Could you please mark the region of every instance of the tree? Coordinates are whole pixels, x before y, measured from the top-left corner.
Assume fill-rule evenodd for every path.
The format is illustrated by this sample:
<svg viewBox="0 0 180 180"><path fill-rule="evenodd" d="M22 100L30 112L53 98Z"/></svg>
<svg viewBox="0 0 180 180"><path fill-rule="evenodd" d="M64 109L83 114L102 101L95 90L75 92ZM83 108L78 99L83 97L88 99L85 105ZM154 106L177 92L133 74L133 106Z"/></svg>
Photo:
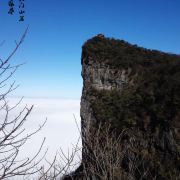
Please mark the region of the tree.
<svg viewBox="0 0 180 180"><path fill-rule="evenodd" d="M8 86L7 85L12 76L21 65L22 64L11 66L10 60L16 52L21 44L22 44L27 32L27 28L25 32L20 40L16 45L14 49L9 56L5 59L0 59L0 179L9 178L15 176L23 176L37 173L41 170L41 166L40 168L37 167L43 158L45 154L40 157L39 156L40 153L45 140L45 138L42 142L37 153L35 154L33 158L19 159L18 155L19 155L21 149L28 139L34 135L41 130L45 123L41 125L33 132L27 133L25 128L22 126L26 123L27 119L33 108L33 106L29 107L25 106L13 119L10 115L13 110L17 108L17 106L21 103L22 99L14 106L10 107L8 99L8 95L18 87L15 85L15 81Z"/></svg>
<svg viewBox="0 0 180 180"><path fill-rule="evenodd" d="M46 159L47 148L43 154L42 149L45 142L45 137L39 147L37 153L31 158L20 159L19 156L23 147L28 140L42 129L46 122L46 121L35 130L34 132L28 133L24 127L24 125L28 119L28 117L32 111L33 106L26 106L14 117L11 116L11 112L15 110L19 106L23 99L21 99L12 107L9 102L8 98L11 92L15 90L18 86L13 82L9 85L11 78L17 70L22 64L11 66L11 60L14 55L23 42L29 28L27 28L21 38L16 44L13 50L6 59L0 58L0 180L15 177L19 179L20 177L33 179L34 177L39 180L54 179L61 177L61 176L69 173L76 164L73 163L74 158L78 150L79 150L78 146L79 140L73 148L70 154L67 155L60 149L51 161L47 160ZM2 47L3 42L0 45Z"/></svg>

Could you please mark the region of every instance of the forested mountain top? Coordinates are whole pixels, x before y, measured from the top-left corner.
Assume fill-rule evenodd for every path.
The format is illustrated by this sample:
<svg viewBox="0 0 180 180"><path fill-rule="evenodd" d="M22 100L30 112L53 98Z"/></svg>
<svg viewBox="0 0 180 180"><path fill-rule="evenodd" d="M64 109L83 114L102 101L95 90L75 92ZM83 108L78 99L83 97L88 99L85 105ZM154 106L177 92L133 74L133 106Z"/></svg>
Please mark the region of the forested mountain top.
<svg viewBox="0 0 180 180"><path fill-rule="evenodd" d="M85 57L88 53L88 56L93 57L95 62L103 62L109 65L116 67L128 67L138 65L148 66L154 64L165 63L169 64L170 63L175 63L175 64L180 62L180 55L162 52L161 51L148 49L134 45L131 44L123 40L120 40L112 38L107 38L102 35L98 35L94 37L85 42L83 46L83 50L82 57Z"/></svg>

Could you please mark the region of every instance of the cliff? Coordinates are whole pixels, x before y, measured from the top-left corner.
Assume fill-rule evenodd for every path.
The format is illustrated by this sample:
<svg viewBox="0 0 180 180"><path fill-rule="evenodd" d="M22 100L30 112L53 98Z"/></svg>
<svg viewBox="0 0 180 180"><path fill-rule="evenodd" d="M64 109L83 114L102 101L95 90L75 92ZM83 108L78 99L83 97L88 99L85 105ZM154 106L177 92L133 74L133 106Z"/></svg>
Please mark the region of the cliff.
<svg viewBox="0 0 180 180"><path fill-rule="evenodd" d="M107 38L101 35L93 38L84 43L82 50L82 57L81 61L82 65L83 89L81 101L81 111L83 146L83 154L82 161L83 167L87 169L86 174L90 173L93 179L130 179L134 180L145 179L149 180L154 179L166 180L180 178L180 56L143 48L128 43L124 41ZM106 135L103 131L108 127L108 136L113 134L113 138L108 137L108 142ZM100 156L101 152L107 157L112 159L107 161ZM106 142L110 143L112 139L115 143L111 147L107 146ZM99 171L92 172L93 166ZM104 174L108 169L112 169L108 173ZM111 168L109 164L104 162L111 162ZM97 145L99 149L96 153ZM102 128L98 128L100 124ZM108 152L112 154L106 154Z"/></svg>

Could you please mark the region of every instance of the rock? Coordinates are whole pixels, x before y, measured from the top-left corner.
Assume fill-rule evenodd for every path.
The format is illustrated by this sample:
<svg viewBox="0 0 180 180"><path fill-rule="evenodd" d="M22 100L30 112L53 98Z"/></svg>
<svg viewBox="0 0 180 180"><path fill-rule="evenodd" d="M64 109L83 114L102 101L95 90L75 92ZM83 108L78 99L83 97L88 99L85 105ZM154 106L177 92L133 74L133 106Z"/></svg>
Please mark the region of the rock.
<svg viewBox="0 0 180 180"><path fill-rule="evenodd" d="M81 100L81 114L83 142L83 150L82 161L87 167L94 166L90 159L98 146L93 146L89 149L89 144L96 140L95 135L98 130L99 124L103 124L103 127L110 125L112 130L118 136L122 134L118 150L114 146L114 151L119 151L120 157L116 157L116 163L119 158L119 166L114 168L114 179L133 179L131 180L145 179L149 180L154 179L180 179L180 86L180 56L161 52L154 50L150 50L133 45L121 40L117 40L106 38L101 34L85 42L82 49L82 66L83 90ZM106 145L102 143L102 147L99 145L103 153ZM102 179L97 176L92 177L95 179ZM102 164L102 160L98 163ZM104 136L100 134L99 137Z"/></svg>

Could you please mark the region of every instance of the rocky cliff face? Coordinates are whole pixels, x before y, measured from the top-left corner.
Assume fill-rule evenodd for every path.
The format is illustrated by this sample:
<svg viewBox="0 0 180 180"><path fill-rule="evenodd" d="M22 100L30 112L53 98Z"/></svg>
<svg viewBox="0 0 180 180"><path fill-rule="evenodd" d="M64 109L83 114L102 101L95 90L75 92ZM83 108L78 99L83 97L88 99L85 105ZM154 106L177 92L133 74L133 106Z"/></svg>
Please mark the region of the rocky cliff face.
<svg viewBox="0 0 180 180"><path fill-rule="evenodd" d="M84 43L82 50L82 66L83 88L81 103L82 133L83 135L83 157L82 162L87 169L94 165L98 168L96 163L91 162L91 156L98 156L102 151L105 155L106 149L111 153L111 160L113 167L109 172L104 175L104 179L165 179L180 179L180 56L142 48L136 46L123 41L106 38L103 36L97 36ZM122 135L120 141L118 138L118 149L114 146L111 152L102 141L106 141L104 137L103 131L98 129L100 123L105 130L110 124L110 131L115 133L115 137ZM94 173L93 179L103 179L104 168L100 167L98 173ZM106 161L101 157L98 162L101 166ZM101 132L97 135L102 140L95 143L97 140L96 131ZM95 154L97 146L102 150ZM113 172L113 177L110 178L110 172ZM107 170L108 164L103 166ZM117 157L117 152L119 152L120 157ZM92 146L89 144L95 144Z"/></svg>
<svg viewBox="0 0 180 180"><path fill-rule="evenodd" d="M82 69L83 85L83 89L81 101L81 113L82 125L83 133L87 132L86 131L90 132L89 131L92 126L92 122L95 126L97 122L96 116L95 118L92 106L92 101L90 100L94 100L97 98L95 94L92 93L95 91L103 91L103 90L108 92L114 90L122 91L124 86L127 85L128 81L128 77L131 71L131 69L119 69L113 68L109 66L102 62L94 63L94 61L93 57L84 56L86 57L82 57ZM82 135L85 137L89 135Z"/></svg>

